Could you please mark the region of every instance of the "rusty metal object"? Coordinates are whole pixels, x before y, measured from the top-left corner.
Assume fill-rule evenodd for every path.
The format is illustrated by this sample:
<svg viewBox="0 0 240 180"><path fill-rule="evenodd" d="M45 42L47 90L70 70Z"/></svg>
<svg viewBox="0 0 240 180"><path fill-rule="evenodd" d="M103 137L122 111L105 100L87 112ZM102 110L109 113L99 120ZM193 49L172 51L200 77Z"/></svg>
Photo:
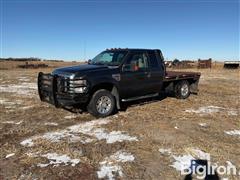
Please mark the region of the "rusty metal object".
<svg viewBox="0 0 240 180"><path fill-rule="evenodd" d="M198 68L212 68L212 60L210 57L208 60L204 60L198 59Z"/></svg>
<svg viewBox="0 0 240 180"><path fill-rule="evenodd" d="M48 65L43 63L39 64L30 64L27 62L23 65L18 65L19 68L34 69L40 68L44 68L48 67Z"/></svg>

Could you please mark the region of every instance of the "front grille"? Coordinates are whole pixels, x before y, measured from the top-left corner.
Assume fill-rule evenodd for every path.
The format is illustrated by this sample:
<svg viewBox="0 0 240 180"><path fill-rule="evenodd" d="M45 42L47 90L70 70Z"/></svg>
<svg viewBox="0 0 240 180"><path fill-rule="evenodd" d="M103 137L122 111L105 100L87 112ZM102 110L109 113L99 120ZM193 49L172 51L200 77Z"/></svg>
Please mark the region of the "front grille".
<svg viewBox="0 0 240 180"><path fill-rule="evenodd" d="M58 76L57 79L57 88L59 93L67 93L69 89L69 80L68 79L64 77Z"/></svg>

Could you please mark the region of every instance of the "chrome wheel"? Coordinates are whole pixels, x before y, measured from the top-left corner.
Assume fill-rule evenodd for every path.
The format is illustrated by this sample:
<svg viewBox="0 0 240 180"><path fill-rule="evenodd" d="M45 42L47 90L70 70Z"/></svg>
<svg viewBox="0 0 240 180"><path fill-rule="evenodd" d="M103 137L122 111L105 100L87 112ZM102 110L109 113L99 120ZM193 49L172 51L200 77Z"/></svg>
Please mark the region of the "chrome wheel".
<svg viewBox="0 0 240 180"><path fill-rule="evenodd" d="M97 100L96 107L97 111L101 114L105 114L109 112L111 108L112 103L110 98L107 96L102 96Z"/></svg>
<svg viewBox="0 0 240 180"><path fill-rule="evenodd" d="M189 86L187 84L183 84L181 88L181 92L182 96L187 96L189 92Z"/></svg>

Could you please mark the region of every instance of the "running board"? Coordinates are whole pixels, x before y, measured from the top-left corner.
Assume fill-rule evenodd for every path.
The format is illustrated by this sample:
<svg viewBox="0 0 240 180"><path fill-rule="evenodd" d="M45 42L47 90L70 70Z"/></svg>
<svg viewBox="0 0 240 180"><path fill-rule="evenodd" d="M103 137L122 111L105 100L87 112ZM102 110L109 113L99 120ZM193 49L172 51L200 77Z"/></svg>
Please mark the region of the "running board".
<svg viewBox="0 0 240 180"><path fill-rule="evenodd" d="M160 93L156 93L154 94L150 94L148 95L135 97L126 99L123 99L120 101L124 102L128 102L137 100L149 98L153 97L157 97L159 94Z"/></svg>

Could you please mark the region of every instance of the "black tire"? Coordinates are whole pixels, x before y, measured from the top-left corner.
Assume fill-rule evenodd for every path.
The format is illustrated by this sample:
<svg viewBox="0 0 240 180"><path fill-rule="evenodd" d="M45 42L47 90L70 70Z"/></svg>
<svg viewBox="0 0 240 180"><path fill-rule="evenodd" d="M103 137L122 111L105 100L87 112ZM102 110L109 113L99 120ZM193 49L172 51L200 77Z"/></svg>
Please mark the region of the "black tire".
<svg viewBox="0 0 240 180"><path fill-rule="evenodd" d="M93 95L87 107L88 112L94 116L99 118L100 117L105 117L110 115L114 113L116 108L116 102L114 96L109 91L104 89L99 89L101 90L97 90ZM98 107L97 109L97 105L99 104L103 104L104 103L99 103L97 102L101 102L101 98L106 99L107 99L108 102L110 102L110 105L105 108L106 112L100 112ZM99 105L100 107L104 105Z"/></svg>
<svg viewBox="0 0 240 180"><path fill-rule="evenodd" d="M180 81L176 83L174 89L175 97L179 99L185 99L189 97L190 95L190 86L188 81L184 80L182 81Z"/></svg>

